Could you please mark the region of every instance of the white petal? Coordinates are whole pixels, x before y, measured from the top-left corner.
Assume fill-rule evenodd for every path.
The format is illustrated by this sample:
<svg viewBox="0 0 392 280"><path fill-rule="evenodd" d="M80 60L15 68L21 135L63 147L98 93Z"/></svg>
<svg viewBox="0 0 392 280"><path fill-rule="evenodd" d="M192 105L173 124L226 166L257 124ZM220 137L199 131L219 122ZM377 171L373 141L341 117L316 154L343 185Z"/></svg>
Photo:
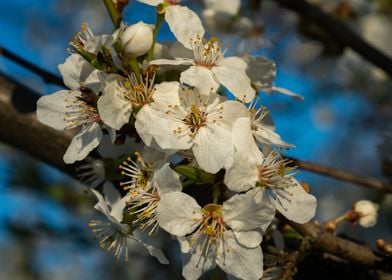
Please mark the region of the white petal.
<svg viewBox="0 0 392 280"><path fill-rule="evenodd" d="M162 264L167 264L171 263L169 261L164 254L161 249L155 247L151 245L145 243L141 240L138 238L134 236L130 236L131 239L135 240L144 246L148 251L150 255L154 257Z"/></svg>
<svg viewBox="0 0 392 280"><path fill-rule="evenodd" d="M114 129L119 130L126 124L127 124L132 113L132 103L124 98L124 92L119 89L116 81L111 81L105 86L104 93L99 99L97 103L98 109L99 114L103 122Z"/></svg>
<svg viewBox="0 0 392 280"><path fill-rule="evenodd" d="M159 187L159 195L160 195L171 192L178 191L182 191L182 186L178 173L171 169L170 165L171 164L167 163L161 167L154 172L154 179L158 183Z"/></svg>
<svg viewBox="0 0 392 280"><path fill-rule="evenodd" d="M165 2L162 0L139 0L137 1L148 5L155 6L160 5L158 4Z"/></svg>
<svg viewBox="0 0 392 280"><path fill-rule="evenodd" d="M172 192L170 193L164 194L158 204L157 211L157 220L161 228L162 228L171 234L178 236L184 236L190 233L195 230L199 223L202 217L201 212L201 208L193 198L188 195L181 192Z"/></svg>
<svg viewBox="0 0 392 280"><path fill-rule="evenodd" d="M234 231L234 234L237 241L241 245L248 248L254 248L260 246L260 245L262 241L262 235L260 231L252 231L240 232Z"/></svg>
<svg viewBox="0 0 392 280"><path fill-rule="evenodd" d="M232 16L236 15L239 11L241 5L241 1L239 0L226 0L223 6L221 0L204 0L205 4L208 9L211 9L215 11L215 12L228 14Z"/></svg>
<svg viewBox="0 0 392 280"><path fill-rule="evenodd" d="M91 189L91 190L97 199L99 201L94 205L94 209L98 210L99 211L103 214L107 216L111 215L110 214L110 211L107 203L101 194L97 191L95 189Z"/></svg>
<svg viewBox="0 0 392 280"><path fill-rule="evenodd" d="M182 58L177 58L173 60L167 59L158 59L150 61L149 65L191 65L193 64L193 60L192 59Z"/></svg>
<svg viewBox="0 0 392 280"><path fill-rule="evenodd" d="M270 92L275 92L283 94L291 97L298 101L300 101L304 100L304 97L287 89L279 87L275 87L275 86L265 91Z"/></svg>
<svg viewBox="0 0 392 280"><path fill-rule="evenodd" d="M261 204L257 204L255 200L251 196L247 194L242 194L234 196L227 201L223 203L222 212L223 217L227 225L228 225L235 231L247 231L254 230L261 227L265 225L269 225L274 218L275 212L273 208L267 205Z"/></svg>
<svg viewBox="0 0 392 280"><path fill-rule="evenodd" d="M67 122L63 119L66 117L66 113L70 110L66 107L74 100L76 100L77 92L73 91L65 90L61 90L49 95L41 96L37 102L37 119L42 123L55 129L60 130L64 130L67 126Z"/></svg>
<svg viewBox="0 0 392 280"><path fill-rule="evenodd" d="M196 87L202 95L208 95L216 92L220 85L218 81L215 78L211 70L205 67L199 66L191 66L189 69L181 73L180 81L190 86Z"/></svg>
<svg viewBox="0 0 392 280"><path fill-rule="evenodd" d="M201 21L197 14L186 7L178 5L173 5L166 8L165 17L170 29L180 43L182 43L186 48L191 49L191 40L197 36L204 37L204 29L202 25Z"/></svg>
<svg viewBox="0 0 392 280"><path fill-rule="evenodd" d="M147 104L148 105L143 106L141 110L137 113L135 125L136 130L138 134L143 141L147 146L151 146L153 141L153 133L155 129L154 123L155 124L159 119L161 114L158 111L151 108L151 105Z"/></svg>
<svg viewBox="0 0 392 280"><path fill-rule="evenodd" d="M63 77L64 84L71 89L78 89L82 85L87 86L94 90L95 90L99 81L96 69L82 57L78 54L73 54L68 57L64 63L59 65L59 69Z"/></svg>
<svg viewBox="0 0 392 280"><path fill-rule="evenodd" d="M226 126L228 127L232 127L235 121L239 118L248 117L249 119L250 115L250 112L246 106L240 102L236 101L229 100L222 103L223 108L224 106L223 115L223 120Z"/></svg>
<svg viewBox="0 0 392 280"><path fill-rule="evenodd" d="M266 58L262 56L253 56L247 55L243 57L248 66L246 72L251 80L252 84L254 84L257 88L262 89L267 89L272 87L276 76L276 66L275 62Z"/></svg>
<svg viewBox="0 0 392 280"><path fill-rule="evenodd" d="M93 123L82 128L80 132L74 136L63 158L66 164L71 164L77 161L83 160L91 151L99 145L102 135L102 131L98 123Z"/></svg>
<svg viewBox="0 0 392 280"><path fill-rule="evenodd" d="M375 214L370 214L363 216L358 219L358 223L363 227L365 228L372 227L377 224L377 213Z"/></svg>
<svg viewBox="0 0 392 280"><path fill-rule="evenodd" d="M173 132L178 126L183 127L183 122L178 119L173 119L169 117L163 113L170 108L163 106L160 107L156 106L159 110L152 107L153 105L147 104L139 111L136 117L137 119L135 125L137 131L139 135L143 141L146 145L151 146L154 138L160 148L165 149L189 149L192 145L192 141L187 135L180 137ZM186 116L184 114L184 119Z"/></svg>
<svg viewBox="0 0 392 280"><path fill-rule="evenodd" d="M121 197L120 192L115 188L111 182L107 181L104 184L103 188L103 192L105 196L105 199L107 202L111 207L110 215L116 220L120 223L123 219L123 211L126 205L126 200L127 202L130 198L126 196L122 198Z"/></svg>
<svg viewBox="0 0 392 280"><path fill-rule="evenodd" d="M170 47L170 48L169 52L171 56L177 59L178 58L183 58L181 59L187 58L193 60L194 56L193 51L189 49L184 47L182 44L177 41L175 41Z"/></svg>
<svg viewBox="0 0 392 280"><path fill-rule="evenodd" d="M195 250L190 253L186 254L182 254L182 259L183 269L182 274L186 280L195 280L199 279L201 275L210 270L216 266L215 259L215 250L212 248L215 246L210 246L208 252L201 250ZM205 237L201 235L199 242L201 243L204 241Z"/></svg>
<svg viewBox="0 0 392 280"><path fill-rule="evenodd" d="M223 246L220 246L218 250L216 262L223 271L236 277L242 279L252 280L256 280L260 279L263 273L263 255L261 249L259 246L253 249L242 246L237 242L234 236L232 231L226 231L224 234L224 241Z"/></svg>
<svg viewBox="0 0 392 280"><path fill-rule="evenodd" d="M194 144L192 149L197 162L202 169L210 173L215 173L219 171L226 163L229 157L233 155L234 149L231 139L231 133L228 129L216 124L213 124L200 128L194 140Z"/></svg>
<svg viewBox="0 0 392 280"><path fill-rule="evenodd" d="M237 157L235 152L234 161L230 167L226 167L226 171L224 179L224 182L230 190L237 192L241 192L246 191L254 187L259 179L258 174L257 166L249 164L247 160L243 158Z"/></svg>
<svg viewBox="0 0 392 280"><path fill-rule="evenodd" d="M267 192L268 191L264 188L253 188L246 193L251 196L253 196L252 197L258 205L262 205L265 207L264 212L265 210L265 215L270 215L270 222L271 220L271 223L275 216L275 211L276 209L275 202ZM264 223L261 227L262 232L266 232L267 228L269 227L270 223Z"/></svg>
<svg viewBox="0 0 392 280"><path fill-rule="evenodd" d="M233 137L233 143L237 153L244 159L246 158L250 164L255 165L261 164L263 160L263 156L258 147L253 136L251 128L251 122L250 118L240 118L235 121L233 127L232 131Z"/></svg>
<svg viewBox="0 0 392 280"><path fill-rule="evenodd" d="M267 127L259 125L257 125L257 130L253 130L253 134L259 144L262 144L273 145L277 147L289 148L294 147L294 146L288 143L287 143L281 139L280 135L275 132Z"/></svg>
<svg viewBox="0 0 392 280"><path fill-rule="evenodd" d="M306 193L302 186L295 180L294 181L292 187L280 189L275 187L273 190L276 195L276 207L278 211L288 219L298 223L305 223L309 221L314 217L316 209L317 203L316 198L310 194Z"/></svg>
<svg viewBox="0 0 392 280"><path fill-rule="evenodd" d="M176 104L180 104L179 96L181 88L179 83L177 82L164 82L159 84L155 85L155 87L153 95L154 103L157 103L161 105Z"/></svg>
<svg viewBox="0 0 392 280"><path fill-rule="evenodd" d="M212 68L212 70L216 77L220 82L224 86L235 96L240 100L247 103L253 100L255 94L255 90L251 86L251 79L247 76L246 71L247 66L245 62L241 59L237 57L228 57L220 61L218 65Z"/></svg>

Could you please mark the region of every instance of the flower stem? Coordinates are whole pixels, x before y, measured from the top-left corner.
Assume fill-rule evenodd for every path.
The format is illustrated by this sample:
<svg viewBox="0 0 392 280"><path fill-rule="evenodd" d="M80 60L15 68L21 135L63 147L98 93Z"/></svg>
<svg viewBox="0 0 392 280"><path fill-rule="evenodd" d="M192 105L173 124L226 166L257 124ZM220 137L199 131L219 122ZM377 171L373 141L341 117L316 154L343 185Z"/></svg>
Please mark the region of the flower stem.
<svg viewBox="0 0 392 280"><path fill-rule="evenodd" d="M147 60L150 61L153 59L154 50L157 39L157 37L160 27L164 21L164 9L160 8L162 7L157 7L156 18L156 22L155 27L153 33L153 42L149 51L148 52L147 56Z"/></svg>
<svg viewBox="0 0 392 280"><path fill-rule="evenodd" d="M129 59L129 62L128 62L132 70L135 74L136 78L137 78L138 82L141 82L141 74L139 64L136 58L134 57L133 57Z"/></svg>
<svg viewBox="0 0 392 280"><path fill-rule="evenodd" d="M119 28L122 20L122 16L121 14L113 2L113 0L103 0L103 1L110 16L114 26L116 29Z"/></svg>

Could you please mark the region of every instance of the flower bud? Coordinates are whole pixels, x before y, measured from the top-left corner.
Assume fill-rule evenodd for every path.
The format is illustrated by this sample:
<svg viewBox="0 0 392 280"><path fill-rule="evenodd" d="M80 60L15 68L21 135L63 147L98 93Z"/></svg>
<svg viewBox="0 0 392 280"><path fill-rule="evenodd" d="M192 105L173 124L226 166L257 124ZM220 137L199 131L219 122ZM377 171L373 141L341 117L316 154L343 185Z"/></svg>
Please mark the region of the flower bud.
<svg viewBox="0 0 392 280"><path fill-rule="evenodd" d="M353 207L353 212L355 213L356 217L356 221L363 227L368 228L366 227L371 227L375 225L377 221L377 217L378 205L370 201L366 200L362 200L357 202L356 202Z"/></svg>
<svg viewBox="0 0 392 280"><path fill-rule="evenodd" d="M335 232L337 227L337 223L335 221L331 220L328 221L324 223L324 227L325 231L330 232L328 233L333 233Z"/></svg>
<svg viewBox="0 0 392 280"><path fill-rule="evenodd" d="M137 23L129 26L124 30L120 36L120 40L122 44L124 50L126 54L136 57L147 53L149 50L153 42L153 31L151 26L141 21Z"/></svg>

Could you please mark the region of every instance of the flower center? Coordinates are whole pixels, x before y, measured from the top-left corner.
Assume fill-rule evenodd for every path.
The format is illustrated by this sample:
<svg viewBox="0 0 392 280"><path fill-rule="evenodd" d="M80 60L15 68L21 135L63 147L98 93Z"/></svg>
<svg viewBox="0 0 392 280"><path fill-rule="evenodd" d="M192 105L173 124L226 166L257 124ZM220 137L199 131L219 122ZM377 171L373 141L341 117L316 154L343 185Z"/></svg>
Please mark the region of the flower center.
<svg viewBox="0 0 392 280"><path fill-rule="evenodd" d="M147 73L143 81L139 82L138 81L135 74L133 72L127 81L123 84L126 90L124 97L136 108L140 108L145 105L152 102L153 100L152 96L154 91L154 87L155 73L151 74Z"/></svg>
<svg viewBox="0 0 392 280"><path fill-rule="evenodd" d="M65 115L64 120L67 124L67 128L70 129L77 127L81 125L100 121L100 117L97 110L96 105L97 99L98 101L98 96L89 89L85 88L80 88L81 92L75 91L67 91L71 95L77 95L76 98L74 97L70 100L66 99L65 102L68 103L66 106L67 111Z"/></svg>
<svg viewBox="0 0 392 280"><path fill-rule="evenodd" d="M206 125L207 115L206 113L201 111L195 104L192 104L190 108L190 112L187 117L183 120L186 125L189 126L191 133L195 133L202 127Z"/></svg>
<svg viewBox="0 0 392 280"><path fill-rule="evenodd" d="M127 204L134 211L132 211L136 218L132 223L140 223L139 230L144 230L149 228L148 235L151 236L155 234L159 228L158 223L156 219L156 210L160 197L157 192L156 188L153 188L149 191L145 191L138 189L134 189L130 191L131 201Z"/></svg>
<svg viewBox="0 0 392 280"><path fill-rule="evenodd" d="M192 45L195 65L211 68L216 65L216 64L223 56L221 49L221 44L214 38L212 38L208 41L201 37L197 35L196 39L192 40Z"/></svg>
<svg viewBox="0 0 392 280"><path fill-rule="evenodd" d="M262 164L258 166L258 174L260 186L265 188L280 187L285 187L291 185L291 179L294 174L291 172L295 169L287 166L292 162L287 159L283 159L279 154L274 151L272 151L267 157Z"/></svg>
<svg viewBox="0 0 392 280"><path fill-rule="evenodd" d="M190 236L190 244L193 250L201 250L205 256L209 253L211 249L215 249L215 254L223 239L223 234L228 228L224 222L222 214L222 205L214 204L208 204L202 208L202 218L200 222L199 226L195 232Z"/></svg>
<svg viewBox="0 0 392 280"><path fill-rule="evenodd" d="M120 182L120 185L124 187L124 190L127 190L136 188L144 191L150 188L149 180L153 171L153 164L147 163L144 161L140 153L135 152L136 160L132 160L130 156L118 167L121 171L121 175L125 176L130 178L130 180L124 182Z"/></svg>

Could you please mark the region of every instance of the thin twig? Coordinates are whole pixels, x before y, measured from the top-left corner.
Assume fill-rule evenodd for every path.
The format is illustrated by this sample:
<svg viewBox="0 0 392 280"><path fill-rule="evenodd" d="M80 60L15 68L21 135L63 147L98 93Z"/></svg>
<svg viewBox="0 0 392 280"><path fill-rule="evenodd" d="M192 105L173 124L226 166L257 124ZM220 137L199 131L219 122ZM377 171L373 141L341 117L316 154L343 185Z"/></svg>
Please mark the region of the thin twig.
<svg viewBox="0 0 392 280"><path fill-rule="evenodd" d="M370 177L366 177L347 171L311 162L290 158L296 166L297 166L301 169L308 171L335 178L340 180L349 182L364 186L368 188L374 189L386 193L392 193L392 184L388 183L376 178Z"/></svg>
<svg viewBox="0 0 392 280"><path fill-rule="evenodd" d="M115 5L113 1L114 0L103 0L103 1L110 16L114 26L116 29L119 28L122 20L122 16L120 12Z"/></svg>
<svg viewBox="0 0 392 280"><path fill-rule="evenodd" d="M382 269L390 269L385 261L382 257L376 255L370 248L333 235L322 230L320 226L313 222L311 222L304 224L299 224L289 221L290 225L301 234L309 238L309 241L315 250L318 250L335 255L352 262L371 267L376 267Z"/></svg>
<svg viewBox="0 0 392 280"><path fill-rule="evenodd" d="M392 185L385 182L376 178L368 177L364 177L354 173L331 167L311 162L309 162L291 158L295 164L301 169L309 171L341 180L357 184L383 192L388 193L392 193ZM34 72L39 76L46 82L53 83L64 86L61 78L53 74L42 69L34 64L23 59L11 52L5 49L0 47L0 54L4 55L4 56Z"/></svg>
<svg viewBox="0 0 392 280"><path fill-rule="evenodd" d="M37 159L45 162L76 178L75 166L69 165L65 165L62 158L72 136L52 129L40 123L36 117L36 101L40 95L21 85L0 72L0 128L0 140L3 141L28 153ZM314 223L308 223L302 225L290 222L291 226L303 235L308 237L314 249L332 254L353 262L368 266L376 266L381 269L389 269L387 259L377 256L369 248L322 231L320 227Z"/></svg>
<svg viewBox="0 0 392 280"><path fill-rule="evenodd" d="M392 59L380 51L364 40L364 39L345 24L339 20L325 13L318 7L309 3L304 0L275 0L281 5L296 12L301 16L316 25L334 38L340 45L349 47L355 51L368 61L382 69L390 76L392 77Z"/></svg>
<svg viewBox="0 0 392 280"><path fill-rule="evenodd" d="M0 46L0 56L3 56L14 62L27 69L41 77L46 83L50 83L55 84L60 86L64 86L63 81L61 78L47 71L28 61L19 56L12 52Z"/></svg>

